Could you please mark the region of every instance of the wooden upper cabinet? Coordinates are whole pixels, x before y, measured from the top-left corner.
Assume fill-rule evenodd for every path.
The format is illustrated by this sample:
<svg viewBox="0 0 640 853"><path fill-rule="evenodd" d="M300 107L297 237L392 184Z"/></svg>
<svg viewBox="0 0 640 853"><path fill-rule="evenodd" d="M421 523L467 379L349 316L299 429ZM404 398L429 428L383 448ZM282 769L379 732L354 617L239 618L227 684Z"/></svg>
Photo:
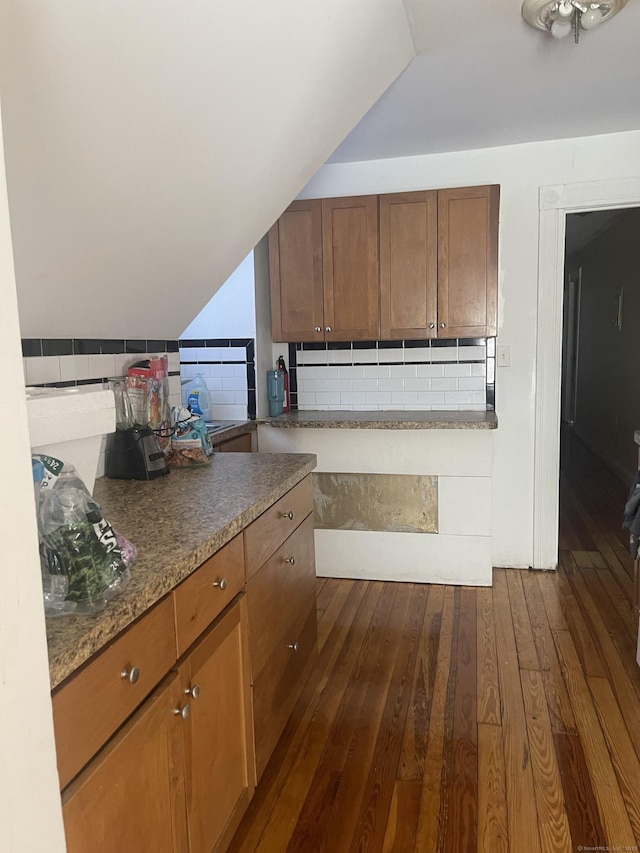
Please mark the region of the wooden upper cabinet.
<svg viewBox="0 0 640 853"><path fill-rule="evenodd" d="M307 342L324 340L322 256L322 201L318 199L292 203L273 226L269 233L272 328L274 341L296 341Z"/></svg>
<svg viewBox="0 0 640 853"><path fill-rule="evenodd" d="M451 189L438 191L438 336L452 338L495 336L497 321L497 270L499 186L481 186L477 187Z"/></svg>
<svg viewBox="0 0 640 853"><path fill-rule="evenodd" d="M437 191L428 191L381 195L379 216L380 256L380 336L382 340L436 337L437 330Z"/></svg>
<svg viewBox="0 0 640 853"><path fill-rule="evenodd" d="M326 341L377 340L379 330L378 291L378 196L357 196L322 200L323 268L325 337Z"/></svg>

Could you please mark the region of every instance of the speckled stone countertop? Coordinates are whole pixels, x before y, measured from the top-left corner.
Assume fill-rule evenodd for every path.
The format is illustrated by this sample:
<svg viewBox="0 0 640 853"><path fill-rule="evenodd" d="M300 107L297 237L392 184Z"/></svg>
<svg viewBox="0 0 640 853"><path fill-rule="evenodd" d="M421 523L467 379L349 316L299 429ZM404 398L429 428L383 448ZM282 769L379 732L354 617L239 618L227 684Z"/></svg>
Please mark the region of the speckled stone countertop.
<svg viewBox="0 0 640 853"><path fill-rule="evenodd" d="M220 442L229 440L256 430L257 426L255 421L234 421L216 420L215 424L220 426L220 429L209 430L211 440L215 444Z"/></svg>
<svg viewBox="0 0 640 853"><path fill-rule="evenodd" d="M312 454L218 453L213 456L209 466L199 469L172 470L169 475L149 482L100 479L96 481L94 496L111 525L136 545L139 554L131 567L131 580L123 592L108 603L106 609L96 616L69 616L46 620L51 688L56 686L263 512L316 467L316 457Z"/></svg>
<svg viewBox="0 0 640 853"><path fill-rule="evenodd" d="M498 425L497 417L494 411L471 412L379 411L295 411L273 418L268 418L260 421L273 427L292 428L319 428L412 430L423 429L496 429Z"/></svg>

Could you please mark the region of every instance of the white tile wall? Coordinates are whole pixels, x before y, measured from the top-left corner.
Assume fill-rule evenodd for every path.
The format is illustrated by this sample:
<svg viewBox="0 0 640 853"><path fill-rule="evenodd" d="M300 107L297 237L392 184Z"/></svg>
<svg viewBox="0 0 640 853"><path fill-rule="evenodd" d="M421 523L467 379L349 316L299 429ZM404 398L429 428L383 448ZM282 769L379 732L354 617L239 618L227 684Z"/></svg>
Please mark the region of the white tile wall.
<svg viewBox="0 0 640 853"><path fill-rule="evenodd" d="M97 380L114 376L125 375L128 367L135 362L148 358L150 354L141 353L137 354L103 354L48 356L32 356L23 358L25 384L29 385L65 383L93 379ZM169 377L169 406L179 405L181 401L181 377L178 375ZM103 435L97 472L97 477L104 476L105 464L106 436ZM179 352L168 353L168 371L175 371L180 369Z"/></svg>
<svg viewBox="0 0 640 853"><path fill-rule="evenodd" d="M466 346L461 344L452 347L371 349L367 350L298 350L297 355L297 372L298 408L302 410L337 409L364 410L484 410L486 406L486 347L474 345ZM358 361L357 366L348 362Z"/></svg>
<svg viewBox="0 0 640 853"><path fill-rule="evenodd" d="M248 391L246 358L247 352L245 347L208 347L190 348L181 348L179 354L181 375L183 382L183 402L186 402L190 380L201 374L209 390L211 403L208 416L212 420L246 420L248 416ZM213 363L218 361L236 362L238 363ZM198 363L184 363L190 361Z"/></svg>

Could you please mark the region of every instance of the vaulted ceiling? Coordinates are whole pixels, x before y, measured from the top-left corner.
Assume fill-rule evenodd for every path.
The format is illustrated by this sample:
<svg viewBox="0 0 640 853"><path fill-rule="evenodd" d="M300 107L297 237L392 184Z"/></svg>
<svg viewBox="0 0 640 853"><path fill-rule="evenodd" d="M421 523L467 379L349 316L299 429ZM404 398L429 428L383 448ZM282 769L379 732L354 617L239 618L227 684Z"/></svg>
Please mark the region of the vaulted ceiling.
<svg viewBox="0 0 640 853"><path fill-rule="evenodd" d="M0 9L0 78L9 200L22 332L24 336L173 337L179 335L322 164L476 148L640 128L640 56L634 36L640 31L640 0L631 0L622 12L574 45L571 40L559 42L525 25L515 0L457 0L456 4L426 0L284 0L213 3L208 0L108 0L5 0Z"/></svg>

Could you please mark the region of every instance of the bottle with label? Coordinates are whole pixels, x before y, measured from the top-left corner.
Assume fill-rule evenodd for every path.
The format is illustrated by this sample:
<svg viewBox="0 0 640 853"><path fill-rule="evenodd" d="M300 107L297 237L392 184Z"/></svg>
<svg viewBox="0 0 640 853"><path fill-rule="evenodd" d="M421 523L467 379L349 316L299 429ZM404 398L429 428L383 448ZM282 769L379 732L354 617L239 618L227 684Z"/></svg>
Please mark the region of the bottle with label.
<svg viewBox="0 0 640 853"><path fill-rule="evenodd" d="M192 414L201 415L205 420L209 417L210 399L209 390L202 375L199 372L188 388L187 404Z"/></svg>

